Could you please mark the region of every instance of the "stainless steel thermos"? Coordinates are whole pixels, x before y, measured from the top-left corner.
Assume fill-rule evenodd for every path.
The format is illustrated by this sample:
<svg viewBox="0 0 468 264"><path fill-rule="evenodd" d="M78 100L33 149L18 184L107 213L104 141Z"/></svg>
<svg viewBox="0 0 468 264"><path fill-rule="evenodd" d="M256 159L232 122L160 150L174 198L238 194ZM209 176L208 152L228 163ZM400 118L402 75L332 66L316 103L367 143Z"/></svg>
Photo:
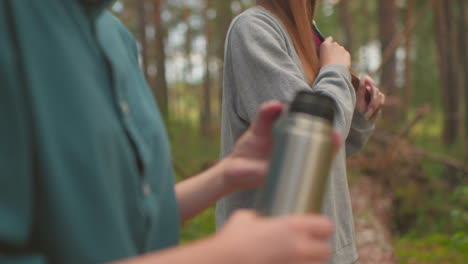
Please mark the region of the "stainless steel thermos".
<svg viewBox="0 0 468 264"><path fill-rule="evenodd" d="M320 213L323 199L333 159L333 124L335 113L335 102L328 97L307 91L300 91L288 108L290 109L275 123L274 132L275 141L271 160L271 164L266 184L261 190L256 206L257 210L266 216L275 216L305 213Z"/></svg>

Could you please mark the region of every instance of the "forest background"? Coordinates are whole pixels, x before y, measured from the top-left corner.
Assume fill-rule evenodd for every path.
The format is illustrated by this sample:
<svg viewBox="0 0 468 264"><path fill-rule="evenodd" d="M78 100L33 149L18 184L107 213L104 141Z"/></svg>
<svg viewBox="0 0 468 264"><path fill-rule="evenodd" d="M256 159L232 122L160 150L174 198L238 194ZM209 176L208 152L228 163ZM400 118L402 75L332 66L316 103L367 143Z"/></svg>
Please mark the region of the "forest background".
<svg viewBox="0 0 468 264"><path fill-rule="evenodd" d="M360 255L363 263L468 263L468 99L468 0L319 0L316 21L324 35L331 35L351 52L355 71L372 75L388 96L387 104L379 121L376 133L362 153L349 159L350 181ZM235 16L253 5L254 0L118 0L110 8L132 31L139 42L141 66L154 94L169 130L177 179L181 180L197 173L217 160L219 153L220 109L222 94L222 78L225 37L231 21ZM214 233L214 209L211 208L185 226L181 234L181 241L186 242Z"/></svg>

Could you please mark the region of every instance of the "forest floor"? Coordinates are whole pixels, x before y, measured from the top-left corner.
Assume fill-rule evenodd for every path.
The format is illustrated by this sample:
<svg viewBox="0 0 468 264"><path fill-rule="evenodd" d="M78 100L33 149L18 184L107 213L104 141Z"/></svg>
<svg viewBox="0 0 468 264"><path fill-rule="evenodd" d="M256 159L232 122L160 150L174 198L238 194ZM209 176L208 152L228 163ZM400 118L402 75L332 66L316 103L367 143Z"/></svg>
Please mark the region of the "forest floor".
<svg viewBox="0 0 468 264"><path fill-rule="evenodd" d="M398 263L394 254L389 219L391 219L391 196L380 186L372 182L371 178L364 176L360 176L356 181L351 183L350 188L356 228L356 239L360 260L360 264L394 264Z"/></svg>

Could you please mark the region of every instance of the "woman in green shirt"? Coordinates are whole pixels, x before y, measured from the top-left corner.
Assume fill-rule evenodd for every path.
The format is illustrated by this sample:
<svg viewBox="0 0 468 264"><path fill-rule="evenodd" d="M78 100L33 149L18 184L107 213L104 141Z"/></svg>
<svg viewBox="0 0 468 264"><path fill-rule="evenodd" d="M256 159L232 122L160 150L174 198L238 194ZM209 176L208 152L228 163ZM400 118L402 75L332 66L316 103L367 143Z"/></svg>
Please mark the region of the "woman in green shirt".
<svg viewBox="0 0 468 264"><path fill-rule="evenodd" d="M174 185L169 146L165 130L151 93L139 68L135 40L120 22L104 10L111 1L95 0L0 0L0 263L99 263L134 258L121 263L307 263L323 261L330 252L325 242L332 229L328 220L309 215L287 217L280 219L264 219L249 211L237 213L220 233L213 237L178 248L179 225L206 208L221 197L234 191L260 185L266 173L272 140L270 130L273 122L282 110L282 105L276 102L264 105L253 125L239 142L231 154L212 168L184 182Z"/></svg>

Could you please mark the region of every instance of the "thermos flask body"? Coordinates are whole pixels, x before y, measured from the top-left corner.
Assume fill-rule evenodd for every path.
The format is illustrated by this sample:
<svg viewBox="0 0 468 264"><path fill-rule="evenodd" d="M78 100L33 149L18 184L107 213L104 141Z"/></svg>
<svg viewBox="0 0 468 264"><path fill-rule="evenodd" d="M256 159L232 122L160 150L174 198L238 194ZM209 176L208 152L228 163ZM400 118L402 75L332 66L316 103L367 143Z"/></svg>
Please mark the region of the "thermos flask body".
<svg viewBox="0 0 468 264"><path fill-rule="evenodd" d="M261 191L256 208L265 216L276 216L306 213L320 213L324 195L329 176L331 165L333 161L333 128L331 120L305 113L288 113L276 123L274 130L275 143L271 159L271 165L266 184Z"/></svg>

